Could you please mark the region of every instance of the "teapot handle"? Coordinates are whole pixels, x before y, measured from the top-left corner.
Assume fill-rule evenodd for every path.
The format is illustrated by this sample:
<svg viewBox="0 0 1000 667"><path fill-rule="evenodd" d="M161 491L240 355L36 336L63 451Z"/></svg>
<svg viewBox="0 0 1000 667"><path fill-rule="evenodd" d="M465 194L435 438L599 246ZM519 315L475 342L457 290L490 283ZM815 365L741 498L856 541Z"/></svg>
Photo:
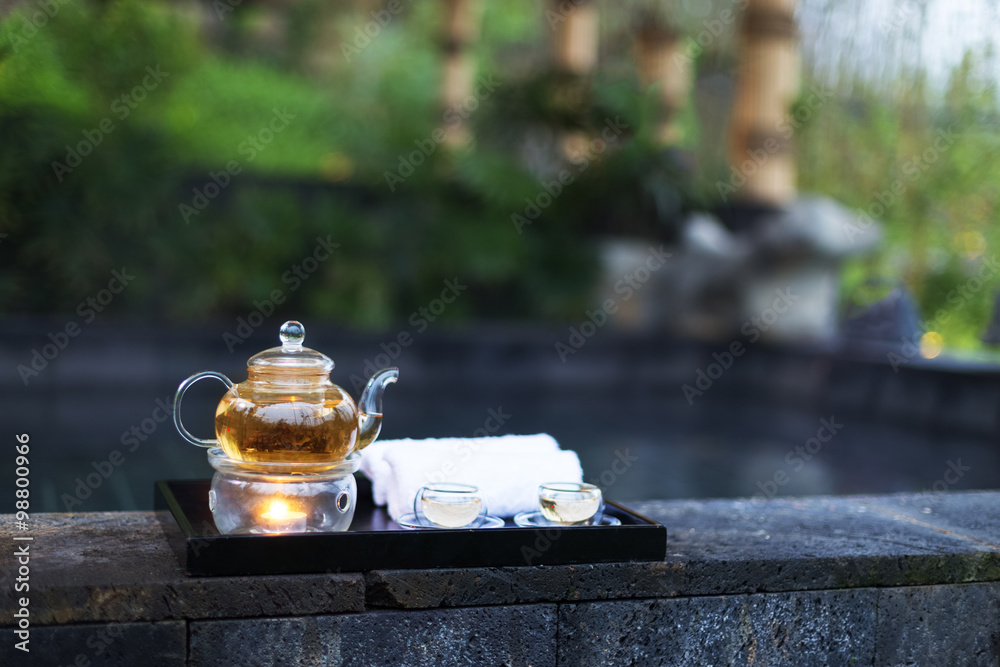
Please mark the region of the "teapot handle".
<svg viewBox="0 0 1000 667"><path fill-rule="evenodd" d="M227 386L227 390L231 389L234 385L228 377L223 374L212 371L202 371L191 376L182 382L179 386L175 396L173 416L175 426L182 437L193 444L204 447L208 447L217 446L219 443L217 439L201 439L194 436L185 428L181 420L180 414L182 398L189 387L199 380L208 377L216 378Z"/></svg>

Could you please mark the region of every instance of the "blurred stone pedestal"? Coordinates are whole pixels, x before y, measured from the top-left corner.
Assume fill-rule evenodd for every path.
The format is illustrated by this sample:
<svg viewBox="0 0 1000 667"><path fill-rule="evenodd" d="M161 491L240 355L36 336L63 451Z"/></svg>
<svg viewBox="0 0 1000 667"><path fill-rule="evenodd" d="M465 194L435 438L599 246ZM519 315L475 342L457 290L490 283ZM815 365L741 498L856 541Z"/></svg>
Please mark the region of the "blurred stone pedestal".
<svg viewBox="0 0 1000 667"><path fill-rule="evenodd" d="M875 225L860 229L853 213L829 199L808 196L782 208L735 208L727 210L727 226L709 214L694 214L684 222L678 247L667 248L671 260L634 294L632 302L615 323L628 328L662 328L681 336L719 340L747 337L777 342L826 343L838 338L838 307L840 267L848 257L873 250L882 237ZM604 279L599 298L615 297L614 287L645 263L650 243L616 240L605 243L603 255Z"/></svg>

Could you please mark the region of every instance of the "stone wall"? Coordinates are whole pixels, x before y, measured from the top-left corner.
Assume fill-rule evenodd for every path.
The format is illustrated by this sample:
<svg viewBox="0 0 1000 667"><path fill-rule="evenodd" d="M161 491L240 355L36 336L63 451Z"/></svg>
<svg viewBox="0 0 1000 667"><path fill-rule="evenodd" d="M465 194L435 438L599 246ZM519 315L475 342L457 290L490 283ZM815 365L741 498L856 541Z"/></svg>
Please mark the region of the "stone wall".
<svg viewBox="0 0 1000 667"><path fill-rule="evenodd" d="M665 562L536 567L403 570L282 576L190 578L179 568L153 513L50 514L36 516L27 536L31 536L30 655L14 649L13 561L4 550L0 610L0 664L7 665L492 665L826 665L925 666L1000 665L1000 493L964 493L742 501L650 501L635 507L669 527L668 555ZM1 516L7 543L12 517Z"/></svg>

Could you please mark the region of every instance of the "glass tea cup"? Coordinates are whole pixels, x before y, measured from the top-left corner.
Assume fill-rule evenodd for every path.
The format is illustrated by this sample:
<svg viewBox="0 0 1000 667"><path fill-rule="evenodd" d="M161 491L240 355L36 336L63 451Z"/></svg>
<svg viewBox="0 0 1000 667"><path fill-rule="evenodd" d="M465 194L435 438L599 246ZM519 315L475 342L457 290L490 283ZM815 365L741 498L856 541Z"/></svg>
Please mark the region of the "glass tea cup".
<svg viewBox="0 0 1000 667"><path fill-rule="evenodd" d="M603 515L604 504L601 489L595 485L579 482L553 482L540 485L538 493L542 515L551 522L562 525L591 525L599 523Z"/></svg>
<svg viewBox="0 0 1000 667"><path fill-rule="evenodd" d="M487 513L486 505L480 490L474 485L451 483L437 483L424 486L417 493L414 503L414 512L419 522L426 526L446 528L476 527L482 523Z"/></svg>

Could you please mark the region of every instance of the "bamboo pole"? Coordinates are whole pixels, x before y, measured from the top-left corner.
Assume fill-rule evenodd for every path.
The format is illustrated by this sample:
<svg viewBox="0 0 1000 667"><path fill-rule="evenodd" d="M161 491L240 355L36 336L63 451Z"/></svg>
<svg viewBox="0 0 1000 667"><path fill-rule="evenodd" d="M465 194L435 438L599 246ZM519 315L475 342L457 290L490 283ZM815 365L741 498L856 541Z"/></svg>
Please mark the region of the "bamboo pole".
<svg viewBox="0 0 1000 667"><path fill-rule="evenodd" d="M468 47L479 37L482 12L484 7L481 0L443 0L443 33L441 45L443 64L443 74L440 93L442 106L448 121L445 126L444 145L450 148L457 148L467 145L472 139L463 113L447 113L451 110L460 110L473 94L475 79L475 61Z"/></svg>
<svg viewBox="0 0 1000 667"><path fill-rule="evenodd" d="M546 12L549 25L553 29L554 59L555 68L559 71L580 76L587 76L593 71L597 64L599 31L597 8L591 0L550 0L550 9Z"/></svg>
<svg viewBox="0 0 1000 667"><path fill-rule="evenodd" d="M303 57L303 63L305 67L313 76L326 77L333 73L345 60L345 55L340 47L341 39L341 29L340 18L342 10L331 3L324 3L317 8L310 29L308 44ZM351 37L347 37L347 42L350 43Z"/></svg>
<svg viewBox="0 0 1000 667"><path fill-rule="evenodd" d="M782 206L795 198L797 173L793 149L793 128L785 121L799 88L800 59L798 48L798 34L794 18L796 0L749 0L741 26L738 82L729 129L729 159L731 167L746 180L739 191L742 200Z"/></svg>
<svg viewBox="0 0 1000 667"><path fill-rule="evenodd" d="M584 103L589 86L588 78L596 68L598 56L599 26L597 8L591 0L549 0L549 5L545 12L547 23L552 31L553 59L553 70L563 78L555 83L554 97L570 104ZM565 158L574 162L585 154L590 144L590 136L585 132L577 130L563 130L557 140Z"/></svg>
<svg viewBox="0 0 1000 667"><path fill-rule="evenodd" d="M655 134L659 143L664 146L676 145L683 137L679 122L680 113L687 103L691 88L692 69L688 58L682 57L680 36L672 27L655 17L649 17L637 31L635 37L635 58L640 81L645 89L657 85L661 108Z"/></svg>
<svg viewBox="0 0 1000 667"><path fill-rule="evenodd" d="M284 0L268 0L258 3L247 30L247 42L255 49L279 55L285 55L288 49L289 27L288 3ZM234 5L226 5L231 9Z"/></svg>

